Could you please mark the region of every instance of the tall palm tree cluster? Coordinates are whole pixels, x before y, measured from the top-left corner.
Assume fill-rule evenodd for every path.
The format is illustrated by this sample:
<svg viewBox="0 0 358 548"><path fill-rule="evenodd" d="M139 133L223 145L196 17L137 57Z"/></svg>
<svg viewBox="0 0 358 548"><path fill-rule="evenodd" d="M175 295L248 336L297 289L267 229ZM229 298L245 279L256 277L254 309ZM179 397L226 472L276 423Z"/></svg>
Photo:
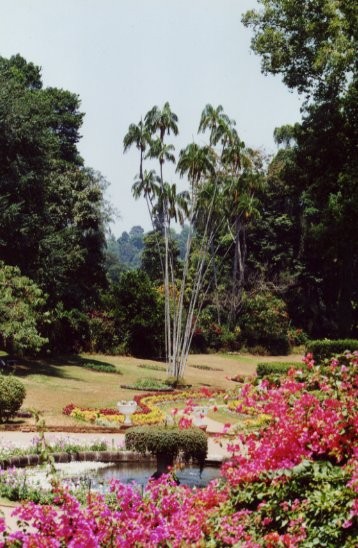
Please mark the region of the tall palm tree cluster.
<svg viewBox="0 0 358 548"><path fill-rule="evenodd" d="M176 170L180 177L187 177L188 189L178 193L176 184L167 182L164 178L164 168L167 163L176 164L175 147L166 141L171 134L178 135L178 118L167 101L162 109L154 106L137 125L131 123L123 142L125 152L135 144L140 154L139 173L132 187L134 198L145 197L154 231L158 236L158 252L160 248L159 239L164 238L164 251L161 261L165 299L165 344L168 375L178 378L182 377L199 315L209 289L215 289L218 277L217 252L220 245L220 234L226 232L235 248L233 265L231 313L233 319L245 277L246 239L246 225L251 217L258 215L258 204L255 194L263 182L262 162L257 152L247 149L239 137L234 122L224 112L222 106L214 107L208 104L202 112L198 131L209 135L208 144L200 146L193 142L179 153ZM186 223L189 227L185 258L179 280L174 269L170 230L172 222ZM158 161L158 171L144 169L145 160Z"/></svg>

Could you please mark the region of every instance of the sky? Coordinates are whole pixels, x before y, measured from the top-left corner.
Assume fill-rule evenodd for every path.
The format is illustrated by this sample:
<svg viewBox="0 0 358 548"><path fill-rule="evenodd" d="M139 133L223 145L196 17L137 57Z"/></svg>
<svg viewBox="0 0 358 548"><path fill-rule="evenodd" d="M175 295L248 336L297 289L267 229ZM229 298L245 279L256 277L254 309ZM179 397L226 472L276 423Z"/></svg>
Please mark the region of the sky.
<svg viewBox="0 0 358 548"><path fill-rule="evenodd" d="M153 105L162 106L167 100L179 119L179 136L172 141L178 151L194 140L203 144L203 135L196 136L201 113L206 104L221 105L229 116L236 121L238 133L247 145L272 154L277 150L272 137L275 127L300 120L300 99L285 87L279 76L264 76L260 69L260 59L249 49L252 32L241 24L241 17L244 12L257 6L256 0L60 0L0 0L0 56L7 57L18 53L42 68L43 85L66 89L79 95L85 117L79 149L87 165L101 172L110 184L105 196L118 213L110 229L117 237L135 225L141 225L146 230L150 230L150 222L144 201L134 201L130 188L138 171L139 158L135 147L123 155L123 138L130 124L137 123ZM179 182L175 172L167 173L182 189L186 181Z"/></svg>

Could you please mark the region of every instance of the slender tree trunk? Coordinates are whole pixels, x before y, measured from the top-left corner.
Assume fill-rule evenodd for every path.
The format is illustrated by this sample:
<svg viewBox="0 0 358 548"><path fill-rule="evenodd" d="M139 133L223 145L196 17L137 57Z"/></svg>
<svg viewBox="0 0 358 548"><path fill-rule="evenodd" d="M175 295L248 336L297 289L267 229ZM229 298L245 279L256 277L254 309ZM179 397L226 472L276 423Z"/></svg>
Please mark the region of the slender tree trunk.
<svg viewBox="0 0 358 548"><path fill-rule="evenodd" d="M232 284L230 306L228 322L230 327L233 327L234 322L235 318L236 306L236 300L238 285L238 272L241 273L241 267L240 269L242 259L241 255L240 236L241 227L240 222L238 217L235 221L235 229L234 236L235 234L234 247L234 254L232 276Z"/></svg>
<svg viewBox="0 0 358 548"><path fill-rule="evenodd" d="M220 306L219 306L218 285L217 271L214 251L213 242L211 242L210 249L211 257L213 265L213 269L214 291L214 297L216 305L217 315L217 319L218 325L221 325Z"/></svg>
<svg viewBox="0 0 358 548"><path fill-rule="evenodd" d="M172 375L172 356L171 333L170 301L169 267L169 245L168 222L168 215L165 195L163 195L163 206L164 228L165 255L164 262L164 279L165 301L165 335L166 357L168 372ZM163 167L163 162L160 160L160 175L162 194L164 194Z"/></svg>
<svg viewBox="0 0 358 548"><path fill-rule="evenodd" d="M246 228L238 216L235 222L234 258L233 265L231 298L229 317L229 326L233 327L234 325L239 299L245 280L245 265L247 252L246 237Z"/></svg>

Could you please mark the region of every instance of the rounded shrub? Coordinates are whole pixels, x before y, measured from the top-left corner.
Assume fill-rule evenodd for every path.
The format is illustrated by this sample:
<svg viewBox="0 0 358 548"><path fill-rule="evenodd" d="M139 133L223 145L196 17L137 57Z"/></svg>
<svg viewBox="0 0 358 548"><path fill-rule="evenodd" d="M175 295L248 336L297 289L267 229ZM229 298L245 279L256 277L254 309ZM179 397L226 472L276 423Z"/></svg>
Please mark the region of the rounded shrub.
<svg viewBox="0 0 358 548"><path fill-rule="evenodd" d="M125 444L127 449L136 451L143 454L150 453L157 456L158 459L164 456L170 465L180 454L185 463L193 459L203 468L207 453L208 443L206 434L198 428L194 427L186 429L180 429L174 426L172 427L165 426L161 427L142 426L133 428L127 431L125 435Z"/></svg>
<svg viewBox="0 0 358 548"><path fill-rule="evenodd" d="M26 393L23 383L13 376L4 376L0 375L0 421L3 422L14 416L21 406L25 397Z"/></svg>

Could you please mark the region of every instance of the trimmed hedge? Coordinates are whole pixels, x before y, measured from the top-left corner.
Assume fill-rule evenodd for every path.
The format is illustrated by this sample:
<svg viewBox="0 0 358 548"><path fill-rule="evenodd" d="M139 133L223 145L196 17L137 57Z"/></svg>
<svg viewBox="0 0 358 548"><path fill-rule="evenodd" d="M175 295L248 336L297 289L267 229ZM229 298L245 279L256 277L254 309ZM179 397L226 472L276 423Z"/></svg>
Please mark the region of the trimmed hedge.
<svg viewBox="0 0 358 548"><path fill-rule="evenodd" d="M345 339L331 340L325 339L323 340L313 340L308 342L306 346L306 351L312 353L315 361L318 364L322 363L325 359L329 358L328 359L337 354L341 354L345 351L348 350L352 352L358 349L358 339Z"/></svg>
<svg viewBox="0 0 358 548"><path fill-rule="evenodd" d="M148 452L154 455L164 454L174 460L180 453L185 463L193 459L202 467L205 461L207 453L208 443L206 434L199 428L193 427L186 429L179 429L178 427L158 426L153 427L149 426L140 426L127 430L125 437L125 441L126 449L136 451L143 454Z"/></svg>
<svg viewBox="0 0 358 548"><path fill-rule="evenodd" d="M305 365L303 363L283 362L263 362L257 364L257 376L261 378L271 374L282 375L286 374L291 368L298 368L302 369Z"/></svg>

